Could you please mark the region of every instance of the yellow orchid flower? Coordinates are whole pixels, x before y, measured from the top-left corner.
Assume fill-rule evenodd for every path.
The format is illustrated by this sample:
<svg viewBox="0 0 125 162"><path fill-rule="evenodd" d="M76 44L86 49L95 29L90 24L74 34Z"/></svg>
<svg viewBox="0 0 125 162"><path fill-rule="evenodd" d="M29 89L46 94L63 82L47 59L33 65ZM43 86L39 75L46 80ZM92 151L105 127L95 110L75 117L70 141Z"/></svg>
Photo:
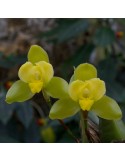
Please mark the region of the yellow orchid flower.
<svg viewBox="0 0 125 162"><path fill-rule="evenodd" d="M120 119L122 115L122 113L119 106L116 101L109 97L105 95L106 91L106 89L105 82L97 78L97 72L96 68L92 65L87 63L83 63L78 66L74 71L74 73L72 77L71 78L68 88L68 96L65 96L65 98L59 98L59 100L55 102L50 111L49 117L52 119L63 119L74 115L82 109L84 111L91 111L95 113L98 116L105 119L112 120L116 119Z"/></svg>
<svg viewBox="0 0 125 162"><path fill-rule="evenodd" d="M35 93L39 93L47 84L52 78L54 73L53 68L51 64L44 61L36 62L34 66L31 62L27 62L21 66L18 73L20 80L21 80L29 85L31 92L35 94Z"/></svg>
<svg viewBox="0 0 125 162"><path fill-rule="evenodd" d="M23 102L31 98L37 93L44 90L44 95L45 93L48 95L53 97L54 98L62 98L68 95L68 83L63 79L59 77L53 77L54 73L53 67L52 66L49 62L49 59L47 54L45 50L39 46L35 45L32 45L28 53L28 61L22 65L19 69L18 74L20 80L16 81L10 88L7 93L6 98L6 102L8 103L19 102Z"/></svg>
<svg viewBox="0 0 125 162"><path fill-rule="evenodd" d="M73 100L79 103L79 104L81 108L81 109L85 111L85 110L89 111L94 103L96 101L97 101L103 97L106 91L105 85L104 81L103 81L98 78L94 78L86 81L82 81L78 80L72 82L69 86L69 94L72 99Z"/></svg>

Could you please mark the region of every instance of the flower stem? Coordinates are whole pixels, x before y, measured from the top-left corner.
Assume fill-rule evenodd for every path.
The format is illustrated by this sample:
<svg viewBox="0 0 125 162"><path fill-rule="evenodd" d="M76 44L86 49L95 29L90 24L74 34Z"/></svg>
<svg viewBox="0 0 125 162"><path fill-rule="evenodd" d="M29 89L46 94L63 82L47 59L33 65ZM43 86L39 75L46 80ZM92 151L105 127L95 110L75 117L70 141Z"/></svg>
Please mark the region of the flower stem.
<svg viewBox="0 0 125 162"><path fill-rule="evenodd" d="M68 133L77 143L80 143L80 141L75 137L71 131L65 124L63 121L63 120L58 119L58 120L60 123Z"/></svg>
<svg viewBox="0 0 125 162"><path fill-rule="evenodd" d="M62 121L64 120L58 119L57 118L58 121L63 127L70 136L78 143L79 143L81 142L77 139L69 128L70 127L66 126L64 122ZM43 91L43 95L45 100L49 107L50 109L52 106L51 101L49 96Z"/></svg>
<svg viewBox="0 0 125 162"><path fill-rule="evenodd" d="M80 121L81 131L81 135L82 143L87 143L88 142L87 133L86 135L87 125L87 121L85 117L86 113L85 115L84 113L81 109L80 114L81 120Z"/></svg>

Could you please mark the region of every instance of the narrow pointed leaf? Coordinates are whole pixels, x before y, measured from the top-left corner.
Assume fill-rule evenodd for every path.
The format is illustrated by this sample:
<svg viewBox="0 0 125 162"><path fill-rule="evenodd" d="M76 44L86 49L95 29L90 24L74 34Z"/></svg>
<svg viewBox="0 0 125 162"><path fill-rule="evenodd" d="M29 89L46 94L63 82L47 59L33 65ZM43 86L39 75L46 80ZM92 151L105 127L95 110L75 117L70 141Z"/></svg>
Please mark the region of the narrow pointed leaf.
<svg viewBox="0 0 125 162"><path fill-rule="evenodd" d="M32 94L29 87L27 83L25 83L20 80L19 80L15 82L8 91L6 97L6 102L10 104L14 102L23 102L33 97L34 94Z"/></svg>
<svg viewBox="0 0 125 162"><path fill-rule="evenodd" d="M69 98L65 99L61 99L56 102L55 102L50 111L49 117L52 119L62 119L72 116L77 113L80 109L79 105L75 102Z"/></svg>
<svg viewBox="0 0 125 162"><path fill-rule="evenodd" d="M82 64L81 64L75 69L74 74L74 80L82 80L83 81L88 80L93 78L97 78L97 70L96 69L93 65L86 63Z"/></svg>
<svg viewBox="0 0 125 162"><path fill-rule="evenodd" d="M48 55L44 49L37 45L32 45L28 53L28 61L34 63L41 61L44 61L49 62L49 60Z"/></svg>
<svg viewBox="0 0 125 162"><path fill-rule="evenodd" d="M99 130L100 134L101 142L123 142L121 141L125 140L125 126L123 122L121 121L123 120L109 120L101 119L100 117L99 122Z"/></svg>
<svg viewBox="0 0 125 162"><path fill-rule="evenodd" d="M66 98L68 95L68 83L63 79L59 77L53 77L49 83L48 84L45 90L46 90L47 94L52 97L55 98Z"/></svg>
<svg viewBox="0 0 125 162"><path fill-rule="evenodd" d="M111 98L107 96L102 97L99 101L98 99L97 103L96 101L92 107L92 111L96 113L96 115L102 118L110 120L120 119L122 117L122 113L120 108L116 101Z"/></svg>

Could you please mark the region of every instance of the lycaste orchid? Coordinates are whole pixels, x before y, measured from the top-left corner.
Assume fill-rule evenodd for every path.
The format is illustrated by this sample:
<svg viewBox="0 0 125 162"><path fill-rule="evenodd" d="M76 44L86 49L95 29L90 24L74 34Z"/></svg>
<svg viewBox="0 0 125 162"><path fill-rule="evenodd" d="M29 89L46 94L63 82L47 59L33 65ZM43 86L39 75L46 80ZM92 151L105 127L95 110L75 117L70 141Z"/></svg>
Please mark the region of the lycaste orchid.
<svg viewBox="0 0 125 162"><path fill-rule="evenodd" d="M104 81L100 80L97 76L97 71L95 67L93 65L85 63L80 65L74 70L74 74L67 89L68 97L62 98L56 102L54 104L52 107L49 115L51 119L63 119L71 116L77 113L81 109L84 111L91 111L95 112L98 116L102 118L111 120L116 119L120 119L122 115L121 111L116 101L109 97L105 95L106 89Z"/></svg>
<svg viewBox="0 0 125 162"><path fill-rule="evenodd" d="M28 55L28 61L25 63L19 68L18 75L20 79L13 84L7 93L6 98L6 102L9 103L18 102L22 102L27 100L33 97L35 94L41 92L39 91L44 91L44 93L47 93L54 96L54 97L58 97L64 95L65 95L65 90L64 85L68 86L67 85L66 81L58 77L53 77L54 73L53 67L52 66L49 62L49 59L47 54L40 46L34 45L30 48ZM57 90L53 87L55 86L50 86L50 84L55 84L53 85L57 86Z"/></svg>

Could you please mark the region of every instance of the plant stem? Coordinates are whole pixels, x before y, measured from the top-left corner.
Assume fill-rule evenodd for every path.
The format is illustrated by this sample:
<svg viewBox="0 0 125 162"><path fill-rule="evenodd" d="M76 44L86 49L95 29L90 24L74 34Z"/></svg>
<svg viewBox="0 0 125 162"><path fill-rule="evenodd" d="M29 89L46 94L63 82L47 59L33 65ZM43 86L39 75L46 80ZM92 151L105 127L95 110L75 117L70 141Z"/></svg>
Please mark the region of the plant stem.
<svg viewBox="0 0 125 162"><path fill-rule="evenodd" d="M89 141L91 140L91 136L88 128L88 111L82 111L83 117L84 117L85 131L87 137Z"/></svg>
<svg viewBox="0 0 125 162"><path fill-rule="evenodd" d="M78 143L79 143L81 142L77 139L69 128L70 127L66 126L64 122L62 121L64 120L58 119L57 119L59 122L70 136ZM45 100L49 107L50 109L52 106L51 101L49 96L43 91L43 95Z"/></svg>
<svg viewBox="0 0 125 162"><path fill-rule="evenodd" d="M68 133L71 137L72 136L73 139L78 143L80 143L80 141L75 137L71 131L65 124L63 121L63 120L58 119L58 120L60 123Z"/></svg>
<svg viewBox="0 0 125 162"><path fill-rule="evenodd" d="M84 113L81 109L80 113L81 121L80 120L81 123L80 124L81 128L82 132L81 130L82 143L87 143L88 142L87 133L86 135L87 125L87 120L85 118Z"/></svg>

